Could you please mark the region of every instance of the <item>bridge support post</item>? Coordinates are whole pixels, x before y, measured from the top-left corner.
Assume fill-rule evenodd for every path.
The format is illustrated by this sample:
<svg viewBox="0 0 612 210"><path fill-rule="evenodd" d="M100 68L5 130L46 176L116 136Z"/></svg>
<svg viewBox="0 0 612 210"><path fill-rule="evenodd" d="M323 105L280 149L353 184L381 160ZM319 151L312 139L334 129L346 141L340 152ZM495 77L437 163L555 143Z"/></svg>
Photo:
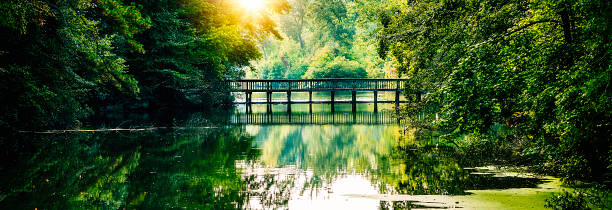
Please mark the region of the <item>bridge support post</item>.
<svg viewBox="0 0 612 210"><path fill-rule="evenodd" d="M271 113L272 111L272 92L268 91L267 93L266 91L266 109L267 107L266 111L267 113Z"/></svg>
<svg viewBox="0 0 612 210"><path fill-rule="evenodd" d="M398 90L399 91L395 91L395 104L396 108L399 108L400 97L400 93L402 93Z"/></svg>
<svg viewBox="0 0 612 210"><path fill-rule="evenodd" d="M312 103L312 91L309 91L309 103Z"/></svg>
<svg viewBox="0 0 612 210"><path fill-rule="evenodd" d="M335 111L335 104L334 106L335 102L335 91L331 91L331 112L334 113Z"/></svg>
<svg viewBox="0 0 612 210"><path fill-rule="evenodd" d="M312 89L310 89L309 94L309 112L312 113Z"/></svg>
<svg viewBox="0 0 612 210"><path fill-rule="evenodd" d="M291 113L291 91L288 91L287 94L287 112L290 113Z"/></svg>
<svg viewBox="0 0 612 210"><path fill-rule="evenodd" d="M250 92L245 92L246 99L246 103L249 104L253 103L252 102L251 97L252 97L252 93Z"/></svg>
<svg viewBox="0 0 612 210"><path fill-rule="evenodd" d="M375 90L374 93L374 112L378 112L378 91Z"/></svg>
<svg viewBox="0 0 612 210"><path fill-rule="evenodd" d="M355 113L356 111L356 91L352 91L352 112Z"/></svg>
<svg viewBox="0 0 612 210"><path fill-rule="evenodd" d="M291 102L291 91L288 91L287 94L287 101L289 105Z"/></svg>
<svg viewBox="0 0 612 210"><path fill-rule="evenodd" d="M247 92L245 93L246 97L246 113L251 113L252 111L252 92Z"/></svg>
<svg viewBox="0 0 612 210"><path fill-rule="evenodd" d="M290 80L288 83L287 100L287 112L290 113L291 113L291 95L292 83Z"/></svg>
<svg viewBox="0 0 612 210"><path fill-rule="evenodd" d="M396 82L396 88L395 101L395 105L396 109L399 108L400 96L401 91L400 90L400 79L397 79Z"/></svg>

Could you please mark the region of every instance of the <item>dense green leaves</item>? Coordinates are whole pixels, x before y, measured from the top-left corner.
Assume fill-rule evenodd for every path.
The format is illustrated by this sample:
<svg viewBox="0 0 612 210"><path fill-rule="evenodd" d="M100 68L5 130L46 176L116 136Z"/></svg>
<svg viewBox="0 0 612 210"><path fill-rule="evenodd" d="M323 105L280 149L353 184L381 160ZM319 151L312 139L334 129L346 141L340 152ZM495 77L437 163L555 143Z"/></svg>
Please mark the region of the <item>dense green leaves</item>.
<svg viewBox="0 0 612 210"><path fill-rule="evenodd" d="M279 40L271 39L262 40L260 44L263 52L263 59L253 63L257 71L247 77L262 78L327 78L340 77L347 78L354 77L358 78L367 77L396 77L392 72L392 60L382 60L376 55L374 40L371 36L377 31L376 11L379 11L384 1L375 0L359 1L336 0L330 1L293 0L289 1L292 7L288 14L278 15L280 32L288 39Z"/></svg>
<svg viewBox="0 0 612 210"><path fill-rule="evenodd" d="M258 184L254 181L247 182L241 175L241 170L236 163L252 161L260 152L253 147L253 138L249 136L243 128L222 128L213 130L188 129L117 133L113 132L48 134L42 135L20 135L0 143L6 149L0 154L4 161L0 165L1 189L0 203L3 208L16 209L117 209L129 208L146 209L171 208L204 209L239 209L245 205L249 195L247 191L248 184Z"/></svg>
<svg viewBox="0 0 612 210"><path fill-rule="evenodd" d="M138 94L139 90L136 79L126 72L125 59L118 55L113 45L114 40L125 40L132 43L138 50L138 43L129 39L135 33L148 28L148 21L130 7L126 7L118 1L98 7L95 2L83 1L60 1L52 3L48 1L11 1L1 4L2 11L0 24L2 40L0 47L0 69L2 69L2 88L6 90L1 95L4 111L0 120L12 127L25 127L78 126L78 120L91 112L85 103L92 90L99 94L106 94L112 91L120 91L130 95ZM128 24L133 24L128 31L117 31ZM110 12L114 10L131 11L122 13ZM105 28L110 25L117 25L112 28ZM117 23L116 19L123 20Z"/></svg>
<svg viewBox="0 0 612 210"><path fill-rule="evenodd" d="M3 127L20 128L67 127L79 126L79 121L95 111L119 111L129 109L153 109L167 107L210 107L228 102L230 96L222 80L243 76L242 67L249 65L249 61L261 57L256 41L271 34L280 36L270 16L275 13L282 13L288 10L289 4L283 0L268 1L269 9L257 15L246 16L243 8L236 7L237 0L232 2L180 0L150 1L113 0L35 1L11 0L0 2L0 63L2 112L0 123Z"/></svg>
<svg viewBox="0 0 612 210"><path fill-rule="evenodd" d="M526 141L542 153L542 169L571 178L601 177L610 167L610 134L612 130L612 117L610 77L612 69L610 65L610 16L612 7L610 1L497 1L491 0L469 1L395 1L380 18L383 27L379 37L379 52L382 57L389 55L397 61L399 72L412 78L409 89L420 89L428 92L421 103L412 104L421 109L438 110L441 118L433 124L444 131L448 140L465 134L489 139L492 127L501 125L510 127L514 130L521 142Z"/></svg>
<svg viewBox="0 0 612 210"><path fill-rule="evenodd" d="M363 67L356 61L347 59L343 56L334 57L333 52L329 52L322 49L319 54L313 60L308 69L302 77L311 79L314 78L363 78L367 77L367 73L364 67Z"/></svg>

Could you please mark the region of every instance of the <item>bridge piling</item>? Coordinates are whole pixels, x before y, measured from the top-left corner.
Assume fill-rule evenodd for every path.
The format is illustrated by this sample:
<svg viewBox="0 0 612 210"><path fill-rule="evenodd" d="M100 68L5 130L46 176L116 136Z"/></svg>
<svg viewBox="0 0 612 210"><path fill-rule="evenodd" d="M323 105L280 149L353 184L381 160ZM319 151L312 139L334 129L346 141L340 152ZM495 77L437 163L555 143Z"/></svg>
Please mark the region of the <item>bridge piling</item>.
<svg viewBox="0 0 612 210"><path fill-rule="evenodd" d="M292 95L291 91L288 91L287 94L287 103L290 104L291 104L291 93Z"/></svg>
<svg viewBox="0 0 612 210"><path fill-rule="evenodd" d="M251 113L252 111L252 92L245 92L246 101L247 101L246 105L245 105L246 110L244 110L248 113Z"/></svg>
<svg viewBox="0 0 612 210"><path fill-rule="evenodd" d="M356 112L356 91L351 91L352 93L352 112Z"/></svg>
<svg viewBox="0 0 612 210"><path fill-rule="evenodd" d="M395 104L396 108L399 107L400 91L395 91Z"/></svg>
<svg viewBox="0 0 612 210"><path fill-rule="evenodd" d="M335 102L335 91L332 91L330 92L331 96L331 112L334 113L335 109L335 104L334 106Z"/></svg>
<svg viewBox="0 0 612 210"><path fill-rule="evenodd" d="M400 82L398 79L396 83L395 100L395 107L398 108L399 108L400 94L401 93L400 88Z"/></svg>
<svg viewBox="0 0 612 210"><path fill-rule="evenodd" d="M375 90L374 93L374 112L378 112L378 91Z"/></svg>
<svg viewBox="0 0 612 210"><path fill-rule="evenodd" d="M272 113L272 92L268 91L267 93L266 91L266 103L267 101L266 108L266 112L268 113ZM269 82L268 85L269 87Z"/></svg>
<svg viewBox="0 0 612 210"><path fill-rule="evenodd" d="M308 100L309 104L309 112L312 113L312 92L313 91L309 91L309 102ZM311 81L309 81L308 85L310 90L311 90Z"/></svg>
<svg viewBox="0 0 612 210"><path fill-rule="evenodd" d="M246 93L245 91L245 95L247 104L251 104L252 102L251 98L252 94L251 96L252 93L247 91Z"/></svg>
<svg viewBox="0 0 612 210"><path fill-rule="evenodd" d="M309 91L309 103L312 103L312 91Z"/></svg>

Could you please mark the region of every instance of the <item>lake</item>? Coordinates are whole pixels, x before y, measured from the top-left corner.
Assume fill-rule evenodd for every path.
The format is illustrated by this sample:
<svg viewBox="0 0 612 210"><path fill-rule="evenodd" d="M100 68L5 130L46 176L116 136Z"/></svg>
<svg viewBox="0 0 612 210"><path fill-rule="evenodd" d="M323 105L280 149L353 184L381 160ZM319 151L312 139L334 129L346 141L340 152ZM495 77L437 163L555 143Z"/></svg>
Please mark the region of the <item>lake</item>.
<svg viewBox="0 0 612 210"><path fill-rule="evenodd" d="M373 112L373 104L357 104L357 112L352 112L351 104L336 104L332 114L329 104L294 104L289 113L286 105L274 105L270 114L264 105L252 105L252 113L245 113L245 105L240 105L226 113L175 113L161 117L133 114L111 117L102 122L85 124L89 131L76 131L24 132L3 142L0 194L0 208L5 209L166 209L170 208L205 209L409 209L434 208L491 209L543 209L546 198L562 189L559 179L517 172L513 169L482 165L474 165L456 156L453 148L433 137L424 138L395 116L393 104L380 104L378 112ZM359 93L358 101L372 96L367 93ZM339 99L351 97L349 93L337 95ZM307 94L294 94L294 98L307 98ZM284 99L284 94L274 94L274 99ZM314 94L315 98L324 99L327 94ZM264 94L253 97L265 98Z"/></svg>

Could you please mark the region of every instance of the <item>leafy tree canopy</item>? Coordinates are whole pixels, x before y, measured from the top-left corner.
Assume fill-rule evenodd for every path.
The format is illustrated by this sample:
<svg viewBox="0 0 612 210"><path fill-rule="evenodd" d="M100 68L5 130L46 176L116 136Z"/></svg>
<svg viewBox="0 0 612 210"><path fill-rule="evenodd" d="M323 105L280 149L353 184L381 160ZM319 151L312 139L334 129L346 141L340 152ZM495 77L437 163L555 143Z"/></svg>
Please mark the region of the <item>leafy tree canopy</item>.
<svg viewBox="0 0 612 210"><path fill-rule="evenodd" d="M261 57L255 42L269 35L280 36L270 15L287 12L289 5L285 0L269 0L265 9L255 14L245 15L244 9L235 6L237 1L166 0L160 1L104 0L43 1L39 0L9 0L0 2L0 66L0 95L3 105L0 126L13 128L70 127L79 126L79 121L96 111L175 106L207 107L229 101L229 94L223 90L222 80L242 75L242 66L249 65L249 61ZM214 86L218 93L207 91Z"/></svg>
<svg viewBox="0 0 612 210"><path fill-rule="evenodd" d="M571 178L581 178L600 175L610 169L610 139L612 131L611 82L612 69L610 63L611 44L610 19L612 4L608 1L587 0L569 1L533 1L461 0L443 1L432 0L428 1L393 1L379 19L383 29L378 35L379 56L383 57L390 56L397 62L397 71L412 79L408 89L423 90L427 92L422 102L412 104L412 110L437 110L441 117L433 124L443 131L443 136L452 139L464 135L487 139L491 137L492 128L501 125L514 128L517 139L527 140L538 151L544 154L542 169Z"/></svg>

